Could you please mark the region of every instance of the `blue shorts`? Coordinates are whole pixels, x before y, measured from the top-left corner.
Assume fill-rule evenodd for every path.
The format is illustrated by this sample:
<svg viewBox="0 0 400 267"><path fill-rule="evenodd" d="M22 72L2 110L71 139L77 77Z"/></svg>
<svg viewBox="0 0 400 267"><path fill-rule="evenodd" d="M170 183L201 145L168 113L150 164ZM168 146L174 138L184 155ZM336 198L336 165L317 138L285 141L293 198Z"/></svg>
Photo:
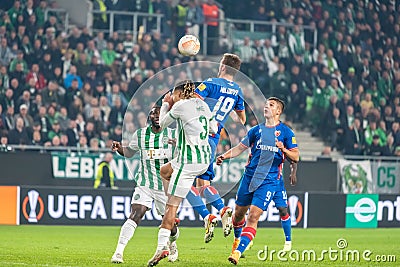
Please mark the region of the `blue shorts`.
<svg viewBox="0 0 400 267"><path fill-rule="evenodd" d="M220 135L216 135L213 137L209 136L209 139L208 139L210 147L211 147L211 157L210 164L206 172L201 175L197 176L198 179L212 181L215 176L214 167L215 156L217 144L218 144Z"/></svg>
<svg viewBox="0 0 400 267"><path fill-rule="evenodd" d="M240 206L246 206L253 205L258 207L264 211L268 209L269 203L273 200L276 207L287 207L287 194L285 188L279 182L278 184L274 183L273 184L266 182L262 183L255 191L251 192L249 191L249 187L251 179L251 176L244 174L238 189L236 197L236 204Z"/></svg>

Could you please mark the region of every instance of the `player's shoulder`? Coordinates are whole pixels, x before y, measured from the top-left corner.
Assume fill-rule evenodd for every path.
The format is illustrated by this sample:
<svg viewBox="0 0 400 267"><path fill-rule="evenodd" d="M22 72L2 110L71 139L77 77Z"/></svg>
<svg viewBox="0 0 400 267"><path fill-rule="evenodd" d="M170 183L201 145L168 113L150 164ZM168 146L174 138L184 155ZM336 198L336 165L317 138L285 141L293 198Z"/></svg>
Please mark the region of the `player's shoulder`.
<svg viewBox="0 0 400 267"><path fill-rule="evenodd" d="M281 121L279 125L280 130L284 132L284 133L288 133L292 135L294 135L294 131L292 127L286 123L285 123Z"/></svg>
<svg viewBox="0 0 400 267"><path fill-rule="evenodd" d="M248 133L251 134L256 134L261 132L262 131L261 129L261 125L263 124L258 124L254 126L249 129Z"/></svg>
<svg viewBox="0 0 400 267"><path fill-rule="evenodd" d="M171 109L175 109L175 110L183 107L183 105L184 107L187 101L187 99L182 99L174 103Z"/></svg>
<svg viewBox="0 0 400 267"><path fill-rule="evenodd" d="M137 129L137 130L133 133L137 135L142 133L146 133L146 132L149 127L149 124L148 126L142 127Z"/></svg>

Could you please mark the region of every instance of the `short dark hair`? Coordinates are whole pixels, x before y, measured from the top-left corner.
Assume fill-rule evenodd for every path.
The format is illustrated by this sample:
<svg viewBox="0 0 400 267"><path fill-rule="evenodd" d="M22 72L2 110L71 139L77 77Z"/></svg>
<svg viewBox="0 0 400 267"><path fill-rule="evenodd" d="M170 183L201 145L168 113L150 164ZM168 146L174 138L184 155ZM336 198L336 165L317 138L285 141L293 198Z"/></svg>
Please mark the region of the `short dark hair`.
<svg viewBox="0 0 400 267"><path fill-rule="evenodd" d="M277 97L270 97L266 100L269 101L276 101L281 107L282 112L284 111L285 105L284 101Z"/></svg>
<svg viewBox="0 0 400 267"><path fill-rule="evenodd" d="M227 74L232 75L234 76L240 68L241 64L241 60L238 55L229 53L225 53L223 56L221 63L227 66L226 71Z"/></svg>

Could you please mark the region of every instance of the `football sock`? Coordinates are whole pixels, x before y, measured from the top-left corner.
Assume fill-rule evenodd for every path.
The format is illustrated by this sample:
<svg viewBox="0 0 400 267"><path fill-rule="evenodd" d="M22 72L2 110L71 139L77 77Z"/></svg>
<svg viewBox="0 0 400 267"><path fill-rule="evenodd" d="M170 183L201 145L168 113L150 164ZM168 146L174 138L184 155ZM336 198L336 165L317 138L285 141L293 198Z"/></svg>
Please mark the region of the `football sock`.
<svg viewBox="0 0 400 267"><path fill-rule="evenodd" d="M116 253L123 254L125 248L129 241L132 237L137 226L136 222L128 218L121 228L120 233L120 234L116 250Z"/></svg>
<svg viewBox="0 0 400 267"><path fill-rule="evenodd" d="M206 198L207 202L208 203L209 203L213 206L219 211L225 207L225 206L217 190L212 186L206 185L201 188L200 194L204 196Z"/></svg>
<svg viewBox="0 0 400 267"><path fill-rule="evenodd" d="M286 242L287 241L291 241L291 221L290 216L289 214L285 214L287 215L281 217L281 223L284 233Z"/></svg>
<svg viewBox="0 0 400 267"><path fill-rule="evenodd" d="M242 219L244 220L237 222L235 220L235 216L232 217L232 221L234 232L234 237L236 238L240 238L242 231L243 228L246 224L245 218Z"/></svg>
<svg viewBox="0 0 400 267"><path fill-rule="evenodd" d="M245 227L242 232L241 236L240 237L240 243L237 249L235 249L241 252L241 254L243 254L249 244L254 238L256 234L256 229L255 229L251 227Z"/></svg>
<svg viewBox="0 0 400 267"><path fill-rule="evenodd" d="M203 219L208 215L210 214L210 213L207 208L203 202L203 201L198 190L193 186L192 185L191 189L187 195L186 198L188 201L192 206L194 210L200 214Z"/></svg>
<svg viewBox="0 0 400 267"><path fill-rule="evenodd" d="M159 229L158 238L158 243L157 250L161 250L165 248L167 246L169 238L170 238L171 231L165 228L161 228Z"/></svg>
<svg viewBox="0 0 400 267"><path fill-rule="evenodd" d="M174 235L170 235L169 240L171 243L177 240L179 236L180 232L178 227L176 230L176 234Z"/></svg>

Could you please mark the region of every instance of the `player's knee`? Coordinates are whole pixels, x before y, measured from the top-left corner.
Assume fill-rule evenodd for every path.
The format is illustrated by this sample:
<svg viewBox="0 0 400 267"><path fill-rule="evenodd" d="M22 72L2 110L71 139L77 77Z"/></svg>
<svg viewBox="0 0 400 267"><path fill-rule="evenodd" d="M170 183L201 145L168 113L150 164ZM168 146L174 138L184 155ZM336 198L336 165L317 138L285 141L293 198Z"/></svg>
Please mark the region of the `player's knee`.
<svg viewBox="0 0 400 267"><path fill-rule="evenodd" d="M169 180L172 174L173 170L169 165L165 165L161 166L160 170L160 174L163 179L168 180Z"/></svg>
<svg viewBox="0 0 400 267"><path fill-rule="evenodd" d="M217 189L214 187L210 185L205 185L200 188L200 194L202 197L206 197L205 196L206 191L208 195L217 195L218 193Z"/></svg>
<svg viewBox="0 0 400 267"><path fill-rule="evenodd" d="M129 217L132 221L133 220L138 226L143 216L140 216L139 212L132 212Z"/></svg>
<svg viewBox="0 0 400 267"><path fill-rule="evenodd" d="M141 205L133 204L131 206L131 212L129 216L129 219L133 220L138 226L140 222L144 215L147 210L147 207Z"/></svg>
<svg viewBox="0 0 400 267"><path fill-rule="evenodd" d="M259 219L259 215L253 213L249 213L248 217L247 218L247 224L250 225L257 225Z"/></svg>
<svg viewBox="0 0 400 267"><path fill-rule="evenodd" d="M286 216L288 214L287 209L286 207L280 207L278 208L279 212L279 215L282 217Z"/></svg>

